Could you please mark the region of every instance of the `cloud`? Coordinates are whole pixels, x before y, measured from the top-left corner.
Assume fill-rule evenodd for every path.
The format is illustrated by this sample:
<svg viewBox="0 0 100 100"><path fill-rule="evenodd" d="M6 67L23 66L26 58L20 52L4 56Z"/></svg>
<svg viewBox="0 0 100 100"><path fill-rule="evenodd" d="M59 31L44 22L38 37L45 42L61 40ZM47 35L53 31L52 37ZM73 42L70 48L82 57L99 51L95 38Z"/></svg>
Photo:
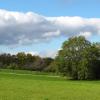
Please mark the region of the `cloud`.
<svg viewBox="0 0 100 100"><path fill-rule="evenodd" d="M0 13L0 45L24 45L37 43L42 42L49 40L53 38L56 38L62 36L71 37L69 36L82 35L88 37L95 35L100 35L100 18L84 18L76 16L72 17L67 16L53 17L48 17L34 13L35 12L29 12L25 13L21 12L18 12L3 10L1 8Z"/></svg>
<svg viewBox="0 0 100 100"><path fill-rule="evenodd" d="M91 36L93 34L90 32L80 32L79 36L82 35L80 36L85 36L87 38Z"/></svg>
<svg viewBox="0 0 100 100"><path fill-rule="evenodd" d="M29 54L38 56L40 54L36 51L28 51L30 52L25 52L25 54Z"/></svg>
<svg viewBox="0 0 100 100"><path fill-rule="evenodd" d="M41 52L39 52L38 55L40 55L42 57L48 57L55 58L57 56L58 50L49 50L47 51L43 52L45 51Z"/></svg>

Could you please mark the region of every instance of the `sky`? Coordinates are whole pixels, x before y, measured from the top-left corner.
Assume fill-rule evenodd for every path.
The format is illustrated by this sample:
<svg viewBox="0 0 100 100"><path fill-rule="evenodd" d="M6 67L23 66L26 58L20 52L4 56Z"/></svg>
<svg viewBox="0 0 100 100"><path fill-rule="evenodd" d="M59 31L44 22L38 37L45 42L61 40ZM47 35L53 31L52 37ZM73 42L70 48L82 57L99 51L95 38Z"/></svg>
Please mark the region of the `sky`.
<svg viewBox="0 0 100 100"><path fill-rule="evenodd" d="M92 42L99 42L100 40L100 12L99 14L100 8L100 0L0 0L0 53L10 53L15 54L18 52L24 52L42 56L43 57L55 57L55 56L57 52L61 47L63 42L69 38L69 37L82 35Z"/></svg>

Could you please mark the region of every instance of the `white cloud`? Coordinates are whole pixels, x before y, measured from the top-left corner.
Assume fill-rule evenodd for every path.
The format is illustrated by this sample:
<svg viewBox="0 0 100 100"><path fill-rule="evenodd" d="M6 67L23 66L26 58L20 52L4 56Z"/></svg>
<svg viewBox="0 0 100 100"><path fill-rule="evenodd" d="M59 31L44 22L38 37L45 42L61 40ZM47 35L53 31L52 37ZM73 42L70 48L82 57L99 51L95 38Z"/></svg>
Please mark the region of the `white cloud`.
<svg viewBox="0 0 100 100"><path fill-rule="evenodd" d="M87 38L92 36L92 33L90 32L80 32L79 36L82 35L80 36L85 36Z"/></svg>
<svg viewBox="0 0 100 100"><path fill-rule="evenodd" d="M58 30L54 32L48 32L44 33L43 37L47 37L58 36L60 35L60 31Z"/></svg>
<svg viewBox="0 0 100 100"><path fill-rule="evenodd" d="M24 52L27 54L35 55L39 55L40 54L36 51L30 51L28 52Z"/></svg>
<svg viewBox="0 0 100 100"><path fill-rule="evenodd" d="M38 53L41 57L48 57L55 58L57 54L58 50L49 50L47 51L43 52L45 51Z"/></svg>
<svg viewBox="0 0 100 100"><path fill-rule="evenodd" d="M50 39L55 37L64 36L69 37L75 35L82 35L88 37L95 35L100 35L100 18L84 18L76 16L74 17L63 16L59 17L48 17L44 16L31 12L24 13L20 12L16 12L4 10L1 9L0 12L0 45L12 45L19 44L17 45L27 44L31 44L39 42L43 42Z"/></svg>

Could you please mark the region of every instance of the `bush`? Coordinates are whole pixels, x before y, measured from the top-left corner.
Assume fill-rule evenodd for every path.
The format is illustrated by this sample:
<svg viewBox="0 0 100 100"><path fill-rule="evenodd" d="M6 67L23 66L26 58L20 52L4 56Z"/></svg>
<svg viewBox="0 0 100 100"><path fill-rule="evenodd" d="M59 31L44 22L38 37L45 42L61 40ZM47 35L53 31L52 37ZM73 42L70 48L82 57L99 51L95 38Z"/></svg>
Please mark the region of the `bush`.
<svg viewBox="0 0 100 100"><path fill-rule="evenodd" d="M14 69L12 70L17 69L18 69L18 65L14 63L12 63L8 66L6 67L9 69Z"/></svg>

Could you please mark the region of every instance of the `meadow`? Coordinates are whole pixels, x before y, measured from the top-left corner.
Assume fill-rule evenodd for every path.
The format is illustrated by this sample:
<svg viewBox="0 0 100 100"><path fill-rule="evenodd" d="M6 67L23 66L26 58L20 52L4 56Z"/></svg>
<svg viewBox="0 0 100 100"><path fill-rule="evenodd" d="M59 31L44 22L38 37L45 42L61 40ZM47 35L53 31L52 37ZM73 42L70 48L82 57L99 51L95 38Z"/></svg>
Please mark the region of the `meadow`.
<svg viewBox="0 0 100 100"><path fill-rule="evenodd" d="M50 74L40 73L38 73L30 71L22 71L4 70L0 70L0 100L100 100L100 81L79 81L69 80L63 77L58 76Z"/></svg>

